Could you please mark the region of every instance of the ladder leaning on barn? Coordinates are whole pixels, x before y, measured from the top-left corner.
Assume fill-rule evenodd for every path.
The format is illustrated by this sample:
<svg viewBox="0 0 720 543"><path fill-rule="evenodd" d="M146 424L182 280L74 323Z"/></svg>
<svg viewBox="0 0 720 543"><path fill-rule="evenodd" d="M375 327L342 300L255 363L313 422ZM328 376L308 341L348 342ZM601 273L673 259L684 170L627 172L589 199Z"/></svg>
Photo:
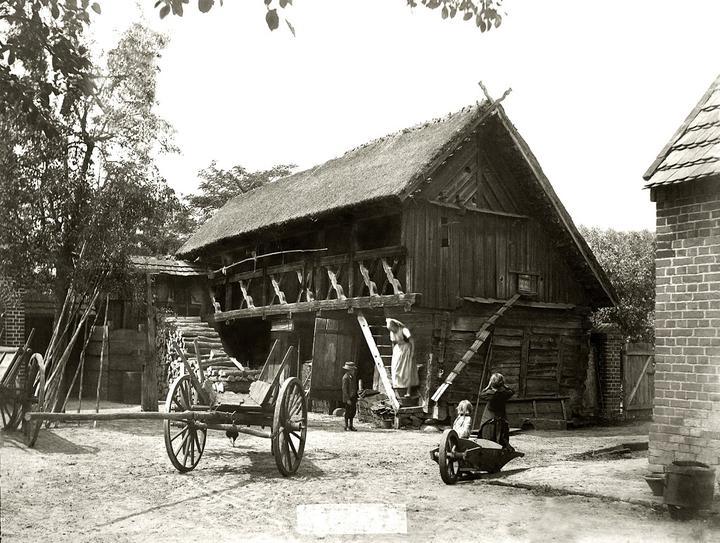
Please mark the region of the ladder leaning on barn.
<svg viewBox="0 0 720 543"><path fill-rule="evenodd" d="M442 385L437 389L432 397L432 401L437 402L445 392L453 383L455 379L463 370L470 360L482 346L487 339L491 336L492 330L497 320L513 305L518 301L521 296L520 294L516 294L511 298L494 314L487 320L476 334L476 339L454 368L448 375Z"/></svg>
<svg viewBox="0 0 720 543"><path fill-rule="evenodd" d="M372 356L383 387L396 413L400 410L400 405L398 400L394 393L387 371L384 361L380 353L371 329L367 319L360 310L357 314L357 319L362 331Z"/></svg>

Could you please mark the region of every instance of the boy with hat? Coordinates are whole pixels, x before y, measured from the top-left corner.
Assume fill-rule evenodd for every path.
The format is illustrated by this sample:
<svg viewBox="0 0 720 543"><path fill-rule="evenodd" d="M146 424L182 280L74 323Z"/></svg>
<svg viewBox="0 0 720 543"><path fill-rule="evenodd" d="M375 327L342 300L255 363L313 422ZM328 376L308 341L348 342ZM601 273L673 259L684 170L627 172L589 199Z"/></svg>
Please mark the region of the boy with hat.
<svg viewBox="0 0 720 543"><path fill-rule="evenodd" d="M353 419L356 413L356 409L358 396L358 388L357 381L355 377L356 366L354 362L350 361L343 366L345 372L342 378L342 391L345 410L344 418L346 431L356 431L353 425Z"/></svg>

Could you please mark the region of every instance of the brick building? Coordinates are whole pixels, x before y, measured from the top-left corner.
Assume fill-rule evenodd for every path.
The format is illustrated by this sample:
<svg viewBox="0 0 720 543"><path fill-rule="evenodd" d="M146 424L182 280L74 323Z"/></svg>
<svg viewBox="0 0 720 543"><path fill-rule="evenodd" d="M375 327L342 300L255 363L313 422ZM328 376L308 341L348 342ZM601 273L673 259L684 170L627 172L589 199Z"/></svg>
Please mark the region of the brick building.
<svg viewBox="0 0 720 543"><path fill-rule="evenodd" d="M717 466L720 462L720 76L711 86L644 175L656 206L657 226L656 279L656 365L653 419L650 435L649 462L654 465L665 465L675 460L695 460Z"/></svg>
<svg viewBox="0 0 720 543"><path fill-rule="evenodd" d="M25 310L24 305L23 292L15 288L11 281L4 278L0 277L0 345L12 347L17 347L22 346L25 340Z"/></svg>

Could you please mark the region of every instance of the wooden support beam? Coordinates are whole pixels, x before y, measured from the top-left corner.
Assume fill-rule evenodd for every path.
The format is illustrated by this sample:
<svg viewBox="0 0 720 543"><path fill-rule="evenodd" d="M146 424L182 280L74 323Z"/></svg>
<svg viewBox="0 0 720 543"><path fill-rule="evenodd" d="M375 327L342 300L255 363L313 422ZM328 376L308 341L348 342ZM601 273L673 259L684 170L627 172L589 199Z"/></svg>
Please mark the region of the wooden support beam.
<svg viewBox="0 0 720 543"><path fill-rule="evenodd" d="M395 278L392 267L388 263L386 258L382 258L380 259L389 284L393 287L393 293L396 295L403 294L399 280ZM395 266L397 264L397 260L394 263Z"/></svg>
<svg viewBox="0 0 720 543"><path fill-rule="evenodd" d="M284 293L280 288L280 284L282 280L282 277L278 280L275 275L270 275L271 282L274 292L274 294L271 300L271 305L274 300L276 296L280 304L288 304Z"/></svg>
<svg viewBox="0 0 720 543"><path fill-rule="evenodd" d="M415 293L407 293L400 295L390 295L347 298L340 300L318 300L310 302L290 303L283 305L276 305L219 312L209 316L210 322L220 322L245 318L252 318L293 313L346 310L350 308L360 309L413 306L421 294Z"/></svg>
<svg viewBox="0 0 720 543"><path fill-rule="evenodd" d="M253 308L255 307L253 299L248 293L248 289L250 288L251 280L247 280L247 284L242 280L237 281L243 297L244 302L248 308Z"/></svg>
<svg viewBox="0 0 720 543"><path fill-rule="evenodd" d="M377 286L375 282L370 278L369 272L363 261L359 261L358 263L361 275L362 275L364 282L368 289L370 296L378 296Z"/></svg>
<svg viewBox="0 0 720 543"><path fill-rule="evenodd" d="M337 300L343 300L347 299L343 287L339 284L338 277L340 274L342 268L339 268L337 273L328 267L326 270L331 284L328 294L327 298L330 299L330 293L334 290L337 296Z"/></svg>

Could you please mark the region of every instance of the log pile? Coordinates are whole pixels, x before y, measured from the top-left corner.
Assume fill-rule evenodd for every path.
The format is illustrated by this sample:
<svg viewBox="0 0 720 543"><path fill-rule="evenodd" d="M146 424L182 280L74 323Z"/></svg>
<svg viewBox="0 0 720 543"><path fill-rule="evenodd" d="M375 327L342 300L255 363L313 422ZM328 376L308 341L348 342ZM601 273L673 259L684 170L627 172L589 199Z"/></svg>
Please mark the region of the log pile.
<svg viewBox="0 0 720 543"><path fill-rule="evenodd" d="M250 383L257 378L259 371L245 368L226 353L219 335L208 323L201 321L200 317L184 317L164 315L162 325L158 329L162 345L158 352L162 353L160 373L163 377L160 392L162 397L166 396L170 384L185 371L181 358L174 350L173 345L179 345L186 358L197 371L198 360L204 378L210 381L217 392L249 392Z"/></svg>
<svg viewBox="0 0 720 543"><path fill-rule="evenodd" d="M365 390L359 399L357 405L357 416L360 421L372 423L381 428L384 420L392 420L395 413L393 408L389 400L385 394L372 390Z"/></svg>
<svg viewBox="0 0 720 543"><path fill-rule="evenodd" d="M214 384L214 389L218 392L231 392L248 394L250 390L250 384L258 378L260 370L251 370L247 369L241 370L234 367L230 368L223 366L209 366L205 374L206 378Z"/></svg>

